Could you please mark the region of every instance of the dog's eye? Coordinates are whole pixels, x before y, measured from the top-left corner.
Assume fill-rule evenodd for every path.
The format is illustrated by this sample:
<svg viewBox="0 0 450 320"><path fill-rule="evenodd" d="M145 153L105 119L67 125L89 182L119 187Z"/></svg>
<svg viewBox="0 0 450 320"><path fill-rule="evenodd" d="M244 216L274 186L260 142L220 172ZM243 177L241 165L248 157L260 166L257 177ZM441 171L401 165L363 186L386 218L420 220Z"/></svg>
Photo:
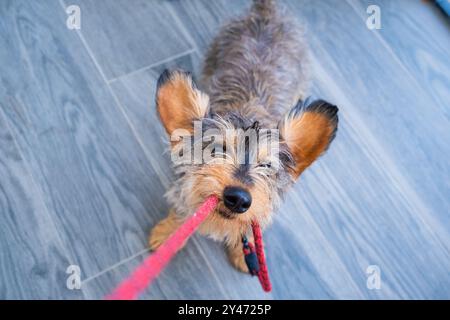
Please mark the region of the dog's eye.
<svg viewBox="0 0 450 320"><path fill-rule="evenodd" d="M258 164L257 167L264 168L271 168L271 164L269 163L260 163L262 164Z"/></svg>

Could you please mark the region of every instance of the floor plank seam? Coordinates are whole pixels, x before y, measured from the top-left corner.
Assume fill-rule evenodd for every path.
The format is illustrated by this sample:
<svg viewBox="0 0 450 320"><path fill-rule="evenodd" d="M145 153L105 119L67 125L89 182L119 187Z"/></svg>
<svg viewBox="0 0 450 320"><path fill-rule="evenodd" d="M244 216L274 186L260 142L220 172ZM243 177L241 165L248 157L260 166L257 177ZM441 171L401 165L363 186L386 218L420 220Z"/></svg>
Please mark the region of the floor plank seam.
<svg viewBox="0 0 450 320"><path fill-rule="evenodd" d="M115 269L121 266L126 263L131 261L136 258L146 253L150 250L149 248L145 248L126 258L121 260L118 262L112 265L81 281L81 286L82 286L97 278L102 275L114 270Z"/></svg>
<svg viewBox="0 0 450 320"><path fill-rule="evenodd" d="M173 61L180 58L191 55L191 54L196 52L196 50L194 49L188 49L188 50L161 60L155 63L146 66L135 70L125 74L107 80L107 83L110 84L116 81L132 76L141 72L144 72L148 70Z"/></svg>
<svg viewBox="0 0 450 320"><path fill-rule="evenodd" d="M194 39L186 30L188 30L185 25L181 20L179 16L175 11L172 6L173 5L169 2L165 2L164 5L169 12L170 15L181 31L182 34L189 43L194 50L198 57L200 58L201 56L199 48L195 40Z"/></svg>

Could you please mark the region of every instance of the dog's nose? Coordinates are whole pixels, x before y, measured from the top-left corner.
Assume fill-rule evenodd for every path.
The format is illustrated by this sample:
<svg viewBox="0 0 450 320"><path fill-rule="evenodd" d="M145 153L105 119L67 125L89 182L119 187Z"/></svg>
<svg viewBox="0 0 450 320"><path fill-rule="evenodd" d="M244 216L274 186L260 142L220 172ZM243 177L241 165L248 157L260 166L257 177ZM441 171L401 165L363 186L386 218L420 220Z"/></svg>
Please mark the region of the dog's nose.
<svg viewBox="0 0 450 320"><path fill-rule="evenodd" d="M226 187L223 193L223 197L225 206L233 212L236 213L243 213L247 211L251 205L252 199L250 193L244 189L239 187Z"/></svg>

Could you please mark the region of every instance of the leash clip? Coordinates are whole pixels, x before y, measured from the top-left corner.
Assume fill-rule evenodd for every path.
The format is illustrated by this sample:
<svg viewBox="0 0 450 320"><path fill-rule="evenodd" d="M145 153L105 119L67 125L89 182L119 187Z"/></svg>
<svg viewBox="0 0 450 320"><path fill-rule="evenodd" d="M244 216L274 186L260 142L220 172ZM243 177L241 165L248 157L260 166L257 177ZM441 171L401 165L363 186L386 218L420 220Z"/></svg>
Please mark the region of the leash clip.
<svg viewBox="0 0 450 320"><path fill-rule="evenodd" d="M254 246L248 240L246 236L243 236L242 239L243 246L243 250L245 261L251 275L253 276L258 275L259 271L259 266L258 259Z"/></svg>

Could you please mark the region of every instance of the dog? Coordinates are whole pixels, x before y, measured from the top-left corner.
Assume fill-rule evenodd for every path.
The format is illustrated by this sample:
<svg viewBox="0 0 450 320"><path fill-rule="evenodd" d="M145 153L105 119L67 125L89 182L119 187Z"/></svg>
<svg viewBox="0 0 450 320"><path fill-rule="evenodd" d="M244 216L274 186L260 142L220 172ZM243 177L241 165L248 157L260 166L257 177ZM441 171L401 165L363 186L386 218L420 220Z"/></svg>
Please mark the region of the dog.
<svg viewBox="0 0 450 320"><path fill-rule="evenodd" d="M175 180L167 192L167 199L171 208L167 217L158 223L150 233L149 244L151 249L157 249L208 196L215 195L220 199L215 211L207 217L199 229L200 233L224 242L231 264L240 271L248 272L242 249L241 238L249 232L251 221L255 220L265 228L270 222L288 188L297 180L301 173L326 151L336 134L338 123L338 107L323 100L309 101L306 96L309 85L309 72L308 52L303 29L277 6L274 0L253 0L252 6L244 17L233 20L223 27L207 52L201 80L202 90L197 86L189 73L180 70L164 71L157 82L156 105L161 122L171 139L171 155L178 157L188 154L190 161L174 161ZM201 152L207 149L211 152L211 161L192 161L192 151L195 147ZM227 138L213 142L214 147L206 148L204 139L211 130ZM256 132L258 143L250 143L248 131ZM238 157L236 151L242 145L243 155ZM261 149L261 140L266 147Z"/></svg>

